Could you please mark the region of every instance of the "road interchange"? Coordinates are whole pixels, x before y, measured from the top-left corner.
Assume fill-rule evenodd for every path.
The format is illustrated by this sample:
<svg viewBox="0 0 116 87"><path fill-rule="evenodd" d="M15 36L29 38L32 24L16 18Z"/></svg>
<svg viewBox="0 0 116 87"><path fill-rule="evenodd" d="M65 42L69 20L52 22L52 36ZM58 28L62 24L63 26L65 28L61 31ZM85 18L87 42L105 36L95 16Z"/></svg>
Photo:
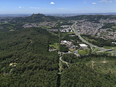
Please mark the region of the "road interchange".
<svg viewBox="0 0 116 87"><path fill-rule="evenodd" d="M76 35L78 36L80 40L83 40L81 41L89 45L93 52L93 48L92 50L93 47L101 51L96 51L99 52L107 52L108 51L114 52L116 51L111 51L114 49L106 49L102 47L99 47L88 42L82 38L79 32L74 29L74 27L77 23L76 21L71 27L75 34Z"/></svg>

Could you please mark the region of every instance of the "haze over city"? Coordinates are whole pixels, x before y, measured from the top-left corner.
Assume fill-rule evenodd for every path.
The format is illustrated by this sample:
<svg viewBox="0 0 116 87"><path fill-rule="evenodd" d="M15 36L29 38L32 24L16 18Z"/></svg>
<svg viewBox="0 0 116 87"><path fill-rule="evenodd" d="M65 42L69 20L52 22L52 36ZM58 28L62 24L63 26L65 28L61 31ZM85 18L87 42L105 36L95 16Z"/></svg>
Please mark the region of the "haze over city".
<svg viewBox="0 0 116 87"><path fill-rule="evenodd" d="M116 9L113 8L116 8L116 0L0 0L1 5L0 6L0 14L31 14L35 13L36 15L36 13L49 14L60 14L58 13L62 14L71 13L69 14L74 13L112 13L110 12L115 13L116 11Z"/></svg>

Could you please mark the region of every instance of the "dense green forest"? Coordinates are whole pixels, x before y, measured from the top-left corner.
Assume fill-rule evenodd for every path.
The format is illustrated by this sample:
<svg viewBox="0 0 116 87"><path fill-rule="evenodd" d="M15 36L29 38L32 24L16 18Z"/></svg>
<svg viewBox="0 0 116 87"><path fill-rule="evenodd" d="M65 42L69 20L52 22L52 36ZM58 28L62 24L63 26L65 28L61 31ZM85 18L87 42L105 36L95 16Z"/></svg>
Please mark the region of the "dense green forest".
<svg viewBox="0 0 116 87"><path fill-rule="evenodd" d="M47 21L48 22L52 22L50 21L54 22L54 21L59 23L56 24L58 25L52 28L57 29L62 25L66 25L64 24L68 25L72 25L72 23L68 23L67 21L74 20L79 20L86 19L90 21L97 22L99 22L100 19L107 19L107 18L111 19L115 19L116 17L116 16L112 15L80 15L69 17L60 17L46 16L42 14L32 14L31 16L25 17L16 17L9 20L10 19L7 19L7 23L1 23L0 26L2 26L4 30L5 29L9 30L14 29L12 30L22 29L22 26L27 23L38 23Z"/></svg>
<svg viewBox="0 0 116 87"><path fill-rule="evenodd" d="M116 75L115 71L116 69L115 64L116 66L116 60L114 55L114 57L112 56L107 56L106 54L96 55L98 54L93 54L85 56L81 56L77 58L74 54L67 54L63 55L62 59L68 62L69 64L70 62L70 68L66 68L66 66L61 75L61 87L116 87ZM92 64L93 62L93 66Z"/></svg>
<svg viewBox="0 0 116 87"><path fill-rule="evenodd" d="M73 36L73 37L66 33L56 33L56 35L45 30L46 29L38 28L28 28L22 29L22 25L26 23L31 23L48 21L57 21L57 26L54 28L60 28L60 26L64 24L68 24L70 25L72 24L65 21L71 20L75 20L88 19L88 20L98 22L100 18L105 19L109 18L113 19L115 16L92 15L83 15L72 17L60 18L58 17L46 16L42 14L34 14L32 15L24 18L20 17L12 19L9 23L6 23L0 24L4 29L0 29L0 87L116 87L116 69L115 64L116 66L116 61L115 56L109 56L105 54L97 55L99 54L93 54L85 55L78 57L72 53L73 54L65 54L61 57L64 61L68 62L70 67L68 68L66 64L59 60L60 54L59 56L57 51L49 52L49 46L55 43L61 43L58 41L63 40L65 40L72 41L74 45L78 45L77 40L80 44L81 42L77 36ZM86 37L90 39L94 39L94 42L90 42L98 46L114 46L111 44L111 40L105 40L87 35L83 35L83 37ZM63 52L67 52L68 48L64 45L60 45L60 51ZM58 74L59 70L60 62L62 66L61 73L62 74ZM16 31L7 31L7 29L12 29ZM60 22L63 21L62 23Z"/></svg>
<svg viewBox="0 0 116 87"><path fill-rule="evenodd" d="M87 20L95 22L99 22L100 19L108 19L106 18L112 19L116 19L116 16L114 15L77 15L79 16L67 17L65 18L68 20L78 20L87 19Z"/></svg>
<svg viewBox="0 0 116 87"><path fill-rule="evenodd" d="M14 18L11 22L11 23L20 22L27 22L31 23L38 22L48 21L52 21L63 20L61 21L65 20L63 21L70 20L77 20L88 19L89 21L93 21L97 22L101 19L108 19L106 18L112 19L116 19L116 16L114 15L80 15L69 17L60 17L46 16L42 14L32 14L31 16L23 18L21 17ZM69 24L71 24L70 22Z"/></svg>
<svg viewBox="0 0 116 87"><path fill-rule="evenodd" d="M95 71L83 64L82 64L75 66L71 66L70 68L66 68L62 73L61 78L61 87L115 87L115 86L116 80L115 82L116 77L113 76L115 75L106 74L108 75L100 74L98 75Z"/></svg>
<svg viewBox="0 0 116 87"><path fill-rule="evenodd" d="M56 36L53 36L45 30L44 29L34 28L30 28L28 29L22 29L17 31L9 32L0 32L0 55L1 53L0 60L0 87L57 87L57 81L58 75L57 77L58 67L58 56L57 52L48 52L49 46L48 44L51 43L58 42L58 40Z"/></svg>
<svg viewBox="0 0 116 87"><path fill-rule="evenodd" d="M87 41L91 43L100 47L107 46L116 46L115 44L113 44L111 43L115 40L108 39L110 40L105 40L101 38L99 38L89 35L82 35L83 38L88 38Z"/></svg>
<svg viewBox="0 0 116 87"><path fill-rule="evenodd" d="M23 22L33 23L38 22L51 21L57 21L58 19L58 18L51 16L46 16L42 14L32 14L32 15L28 17L24 17L23 19L23 17L19 17L15 18L10 22L13 23L20 22L18 23Z"/></svg>
<svg viewBox="0 0 116 87"><path fill-rule="evenodd" d="M112 29L113 32L115 32L116 28L116 24L114 23L107 23L101 28L104 29L108 28Z"/></svg>
<svg viewBox="0 0 116 87"><path fill-rule="evenodd" d="M1 23L0 26L4 27L2 28L8 30L14 29L12 30L15 30L22 29L23 27L22 26L27 23L37 23L47 21L48 22L60 20L62 18L58 18L51 16L46 16L42 14L32 14L31 16L25 17L17 17L10 19L12 20L8 20L7 19L8 23Z"/></svg>
<svg viewBox="0 0 116 87"><path fill-rule="evenodd" d="M115 26L115 23L107 23L101 28L105 29L108 28L112 28L112 26Z"/></svg>

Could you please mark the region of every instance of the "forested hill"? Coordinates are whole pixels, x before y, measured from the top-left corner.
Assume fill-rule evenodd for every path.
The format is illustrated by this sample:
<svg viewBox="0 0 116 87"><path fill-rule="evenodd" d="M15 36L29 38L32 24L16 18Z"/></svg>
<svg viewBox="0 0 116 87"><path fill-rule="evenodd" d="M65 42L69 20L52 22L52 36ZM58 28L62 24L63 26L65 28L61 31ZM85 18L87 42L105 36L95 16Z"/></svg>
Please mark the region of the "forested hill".
<svg viewBox="0 0 116 87"><path fill-rule="evenodd" d="M51 16L46 16L42 14L32 14L32 15L28 17L24 17L23 19L23 17L19 17L15 18L10 22L13 23L20 22L24 22L33 23L38 22L51 21L56 21L61 18L56 17L58 18Z"/></svg>
<svg viewBox="0 0 116 87"><path fill-rule="evenodd" d="M23 17L25 18L21 17L17 17L11 20L10 23L26 23L24 22L29 23L42 22L47 21L51 21L64 20L78 20L87 19L91 21L97 21L101 19L108 19L106 18L112 19L116 19L116 15L80 15L69 17L58 17L50 16L46 16L43 14L32 14L32 15L28 17Z"/></svg>
<svg viewBox="0 0 116 87"><path fill-rule="evenodd" d="M90 21L94 21L98 22L98 20L103 19L108 19L106 18L112 19L116 19L116 15L76 15L78 16L67 17L64 19L71 20L77 20L88 19Z"/></svg>
<svg viewBox="0 0 116 87"><path fill-rule="evenodd" d="M56 87L57 85L57 81L58 63L58 56L57 52L48 52L48 49L49 43L58 42L58 37L54 36L53 36L45 30L44 29L34 28L30 28L26 29L21 29L16 31L10 32L0 32L0 87Z"/></svg>

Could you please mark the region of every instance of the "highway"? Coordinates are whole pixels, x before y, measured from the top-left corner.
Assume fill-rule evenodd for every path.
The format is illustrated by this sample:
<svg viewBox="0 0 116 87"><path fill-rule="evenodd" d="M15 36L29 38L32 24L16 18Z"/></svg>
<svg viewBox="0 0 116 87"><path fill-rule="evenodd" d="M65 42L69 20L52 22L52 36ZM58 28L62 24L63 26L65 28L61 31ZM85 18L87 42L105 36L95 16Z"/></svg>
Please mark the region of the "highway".
<svg viewBox="0 0 116 87"><path fill-rule="evenodd" d="M99 52L106 52L104 51L114 50L112 49L106 49L102 47L99 47L90 43L83 39L80 35L81 34L77 32L74 28L74 26L75 26L77 22L75 22L71 27L75 34L76 35L78 36L80 40L83 40L81 41L89 45L91 48L92 50L92 47L97 48L99 50L101 51Z"/></svg>

